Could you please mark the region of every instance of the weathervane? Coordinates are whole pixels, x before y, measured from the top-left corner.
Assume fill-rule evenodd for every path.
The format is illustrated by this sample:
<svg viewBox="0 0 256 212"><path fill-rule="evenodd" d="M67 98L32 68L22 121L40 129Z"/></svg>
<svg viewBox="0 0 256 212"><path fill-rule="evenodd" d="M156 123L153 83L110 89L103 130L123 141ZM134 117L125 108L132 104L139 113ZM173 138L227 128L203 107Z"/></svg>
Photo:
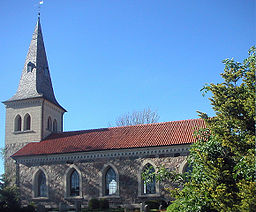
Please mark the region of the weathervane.
<svg viewBox="0 0 256 212"><path fill-rule="evenodd" d="M38 19L40 17L40 13L41 5L43 4L43 0L40 0L38 6Z"/></svg>

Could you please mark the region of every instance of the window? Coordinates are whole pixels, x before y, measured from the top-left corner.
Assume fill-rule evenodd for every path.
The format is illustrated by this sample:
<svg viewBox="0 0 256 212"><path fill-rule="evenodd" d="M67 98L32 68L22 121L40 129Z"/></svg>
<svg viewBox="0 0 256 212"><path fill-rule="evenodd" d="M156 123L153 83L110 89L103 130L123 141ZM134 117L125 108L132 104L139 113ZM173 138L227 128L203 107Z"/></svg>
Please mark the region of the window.
<svg viewBox="0 0 256 212"><path fill-rule="evenodd" d="M40 197L47 197L46 181L46 179L45 175L41 170L38 176L38 185L37 192L38 190L37 194L38 192L37 196Z"/></svg>
<svg viewBox="0 0 256 212"><path fill-rule="evenodd" d="M186 165L184 169L184 173L189 173L190 174L191 173L193 169L192 165L186 164Z"/></svg>
<svg viewBox="0 0 256 212"><path fill-rule="evenodd" d="M31 128L31 118L29 114L26 114L24 118L24 131L32 129Z"/></svg>
<svg viewBox="0 0 256 212"><path fill-rule="evenodd" d="M18 114L15 118L15 122L14 131L21 131L21 116L19 115Z"/></svg>
<svg viewBox="0 0 256 212"><path fill-rule="evenodd" d="M66 170L66 171L64 175L65 182L64 180L65 186L64 184L65 190L65 198L81 198L82 196L82 178L81 173L77 167L73 164Z"/></svg>
<svg viewBox="0 0 256 212"><path fill-rule="evenodd" d="M146 182L142 180L143 184L143 194L155 194L156 192L156 184L155 177L153 177L152 181L148 182ZM154 173L155 171L155 170L152 165L148 163L148 164L145 165L143 169L143 172L147 170L149 170L149 173Z"/></svg>
<svg viewBox="0 0 256 212"><path fill-rule="evenodd" d="M52 122L51 117L48 117L47 124L47 129L50 131L52 131Z"/></svg>
<svg viewBox="0 0 256 212"><path fill-rule="evenodd" d="M44 73L47 78L49 76L49 72L48 67L45 67L44 69Z"/></svg>
<svg viewBox="0 0 256 212"><path fill-rule="evenodd" d="M53 132L57 132L57 123L56 119L54 119L53 124Z"/></svg>
<svg viewBox="0 0 256 212"><path fill-rule="evenodd" d="M27 65L27 72L32 72L32 71L35 66L33 63L29 62Z"/></svg>
<svg viewBox="0 0 256 212"><path fill-rule="evenodd" d="M73 170L70 176L70 196L79 196L79 175L77 171L75 170Z"/></svg>
<svg viewBox="0 0 256 212"><path fill-rule="evenodd" d="M117 192L117 179L115 171L110 167L107 171L105 177L105 195L115 195Z"/></svg>
<svg viewBox="0 0 256 212"><path fill-rule="evenodd" d="M48 197L48 189L47 178L45 170L44 169L44 172L42 168L39 168L33 175L32 180L33 178L33 197L36 198L44 198Z"/></svg>

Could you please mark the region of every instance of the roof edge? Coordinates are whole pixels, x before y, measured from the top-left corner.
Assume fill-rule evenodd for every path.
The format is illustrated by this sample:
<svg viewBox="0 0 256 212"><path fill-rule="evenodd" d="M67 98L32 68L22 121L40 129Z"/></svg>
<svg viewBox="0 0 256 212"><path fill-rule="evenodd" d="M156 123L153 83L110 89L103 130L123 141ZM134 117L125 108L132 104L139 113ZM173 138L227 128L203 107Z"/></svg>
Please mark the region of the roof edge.
<svg viewBox="0 0 256 212"><path fill-rule="evenodd" d="M27 157L45 156L54 155L58 155L79 153L90 153L99 151L104 152L102 151L121 150L130 150L137 149L154 148L159 147L159 148L163 147L167 147L185 145L190 145L194 143L192 142L189 143L177 144L166 145L152 146L139 147L121 148L103 149L92 150L86 151L79 151L73 152L75 151L60 153L42 154L37 154L25 155L21 155L15 156L16 153L12 154L14 155L9 156L14 159L16 158Z"/></svg>

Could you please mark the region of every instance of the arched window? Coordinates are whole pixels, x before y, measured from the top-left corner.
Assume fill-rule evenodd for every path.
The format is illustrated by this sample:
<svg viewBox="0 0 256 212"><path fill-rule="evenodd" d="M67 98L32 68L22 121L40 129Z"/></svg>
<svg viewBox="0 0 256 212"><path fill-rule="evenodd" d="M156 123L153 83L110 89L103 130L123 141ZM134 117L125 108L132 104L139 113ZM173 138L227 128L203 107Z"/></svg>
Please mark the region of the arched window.
<svg viewBox="0 0 256 212"><path fill-rule="evenodd" d="M186 166L184 168L184 173L186 173L190 174L191 173L193 169L192 165L186 164Z"/></svg>
<svg viewBox="0 0 256 212"><path fill-rule="evenodd" d="M53 124L53 132L57 132L57 123L56 119L54 119Z"/></svg>
<svg viewBox="0 0 256 212"><path fill-rule="evenodd" d="M47 197L47 192L46 183L46 179L45 175L41 170L38 176L38 185L37 192L38 190L37 195L39 197Z"/></svg>
<svg viewBox="0 0 256 212"><path fill-rule="evenodd" d="M80 191L79 184L80 186L79 180L79 176L78 172L74 169L70 175L70 196L79 196L79 192L80 194L79 189Z"/></svg>
<svg viewBox="0 0 256 212"><path fill-rule="evenodd" d="M21 124L22 120L21 122L21 116L19 115L18 114L15 118L14 131L21 131Z"/></svg>
<svg viewBox="0 0 256 212"><path fill-rule="evenodd" d="M47 178L45 172L40 167L34 174L32 180L33 178L33 197L35 198L48 197L48 189Z"/></svg>
<svg viewBox="0 0 256 212"><path fill-rule="evenodd" d="M113 168L111 167L110 166L105 175L105 195L115 195L117 192L117 177L115 172Z"/></svg>
<svg viewBox="0 0 256 212"><path fill-rule="evenodd" d="M154 175L153 180L152 178L150 182L147 182L143 181L143 180L142 178L143 186L143 194L155 194L156 192L156 184L155 177ZM145 165L143 169L143 172L147 170L148 170L149 175L150 173L154 173L155 171L155 170L152 165L148 163L148 164Z"/></svg>
<svg viewBox="0 0 256 212"><path fill-rule="evenodd" d="M50 116L49 115L47 122L47 129L50 131L52 131L52 121Z"/></svg>
<svg viewBox="0 0 256 212"><path fill-rule="evenodd" d="M24 131L32 129L31 128L31 118L29 114L26 114L24 118Z"/></svg>

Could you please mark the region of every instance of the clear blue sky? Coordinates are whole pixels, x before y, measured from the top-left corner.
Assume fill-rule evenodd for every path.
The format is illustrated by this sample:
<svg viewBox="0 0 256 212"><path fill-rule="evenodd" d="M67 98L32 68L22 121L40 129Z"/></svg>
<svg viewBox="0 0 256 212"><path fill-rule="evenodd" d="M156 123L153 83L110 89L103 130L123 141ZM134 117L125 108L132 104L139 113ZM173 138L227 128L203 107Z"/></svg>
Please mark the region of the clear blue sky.
<svg viewBox="0 0 256 212"><path fill-rule="evenodd" d="M61 105L68 110L64 117L64 127L65 131L84 129L108 127L108 123L113 121L121 114L150 107L159 113L161 122L197 118L197 110L213 114L207 97L202 97L200 90L205 83L221 82L220 74L223 70L222 59L233 57L240 61L246 57L248 49L255 43L255 0L216 0L212 1L202 0L74 0L44 0L41 10L41 22L51 75L56 97ZM0 0L0 69L1 73L0 94L0 101L8 100L16 91L37 17L37 6L39 1L33 0ZM4 147L5 107L1 103L0 110L0 147ZM0 173L3 173L3 166L1 162Z"/></svg>

